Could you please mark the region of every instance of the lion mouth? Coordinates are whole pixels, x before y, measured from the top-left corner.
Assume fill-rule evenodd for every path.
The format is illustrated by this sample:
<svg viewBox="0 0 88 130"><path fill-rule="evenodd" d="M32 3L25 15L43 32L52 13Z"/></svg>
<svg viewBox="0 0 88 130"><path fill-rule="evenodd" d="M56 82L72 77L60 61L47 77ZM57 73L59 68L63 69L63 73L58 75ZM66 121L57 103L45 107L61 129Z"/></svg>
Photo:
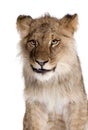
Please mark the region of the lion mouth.
<svg viewBox="0 0 88 130"><path fill-rule="evenodd" d="M54 71L56 67L55 67L51 69L47 69L39 68L41 69L34 68L31 64L31 67L34 72L44 74L51 71Z"/></svg>

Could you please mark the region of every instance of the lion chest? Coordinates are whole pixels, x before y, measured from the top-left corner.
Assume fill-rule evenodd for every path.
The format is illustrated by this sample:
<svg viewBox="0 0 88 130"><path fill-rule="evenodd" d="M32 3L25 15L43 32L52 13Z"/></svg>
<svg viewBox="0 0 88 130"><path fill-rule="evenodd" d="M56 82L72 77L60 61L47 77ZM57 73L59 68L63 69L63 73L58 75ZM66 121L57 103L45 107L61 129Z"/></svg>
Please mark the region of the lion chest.
<svg viewBox="0 0 88 130"><path fill-rule="evenodd" d="M69 99L65 96L63 96L59 93L60 92L52 88L50 89L45 89L41 90L43 89L39 90L40 89L32 91L31 91L27 94L26 92L25 96L27 101L31 103L38 102L41 104L44 104L46 107L49 113L50 112L55 112L59 114L62 114L64 109L68 105L69 101Z"/></svg>
<svg viewBox="0 0 88 130"><path fill-rule="evenodd" d="M50 112L54 112L59 114L63 114L63 110L67 107L65 106L68 106L69 100L67 98L63 97L59 96L61 95L56 96L58 95L49 95L48 93L48 95L42 98L41 97L41 101L39 100L40 103L44 103L45 104L48 111Z"/></svg>

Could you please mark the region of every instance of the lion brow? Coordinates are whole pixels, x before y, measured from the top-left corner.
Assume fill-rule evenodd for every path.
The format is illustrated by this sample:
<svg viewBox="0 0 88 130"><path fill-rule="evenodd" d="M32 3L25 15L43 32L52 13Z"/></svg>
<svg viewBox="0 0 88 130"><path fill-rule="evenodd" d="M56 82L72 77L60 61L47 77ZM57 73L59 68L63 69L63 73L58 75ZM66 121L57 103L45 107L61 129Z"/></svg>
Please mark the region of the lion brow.
<svg viewBox="0 0 88 130"><path fill-rule="evenodd" d="M65 34L62 34L63 36L67 38L71 38L71 37Z"/></svg>

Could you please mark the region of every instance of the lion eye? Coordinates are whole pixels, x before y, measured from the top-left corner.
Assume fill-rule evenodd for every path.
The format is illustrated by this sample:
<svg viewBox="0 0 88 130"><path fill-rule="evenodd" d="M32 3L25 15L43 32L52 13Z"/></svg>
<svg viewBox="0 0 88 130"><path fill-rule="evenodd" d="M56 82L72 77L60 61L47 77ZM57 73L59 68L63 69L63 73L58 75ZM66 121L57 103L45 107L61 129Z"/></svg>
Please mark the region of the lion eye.
<svg viewBox="0 0 88 130"><path fill-rule="evenodd" d="M38 44L39 43L35 40L29 40L28 42L27 40L27 45L30 46L30 45L34 47L36 47Z"/></svg>
<svg viewBox="0 0 88 130"><path fill-rule="evenodd" d="M53 47L58 45L60 42L60 40L54 39L51 41L51 46Z"/></svg>

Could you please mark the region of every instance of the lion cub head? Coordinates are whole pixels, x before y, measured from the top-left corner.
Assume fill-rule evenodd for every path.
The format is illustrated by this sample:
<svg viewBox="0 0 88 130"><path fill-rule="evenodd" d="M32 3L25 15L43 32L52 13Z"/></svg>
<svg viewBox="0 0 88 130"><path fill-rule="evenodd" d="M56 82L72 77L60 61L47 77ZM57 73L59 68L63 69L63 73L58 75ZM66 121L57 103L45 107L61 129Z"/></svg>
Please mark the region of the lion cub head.
<svg viewBox="0 0 88 130"><path fill-rule="evenodd" d="M67 74L71 71L72 66L76 61L76 53L74 44L74 40L73 35L77 28L77 14L73 14L75 15L67 15L60 19L46 15L37 19L33 19L32 17L28 16L20 15L17 19L17 28L21 36L21 40L20 44L22 52L24 59L24 69L28 75L30 75L35 78L41 80L47 80L53 77L54 76L63 76Z"/></svg>

